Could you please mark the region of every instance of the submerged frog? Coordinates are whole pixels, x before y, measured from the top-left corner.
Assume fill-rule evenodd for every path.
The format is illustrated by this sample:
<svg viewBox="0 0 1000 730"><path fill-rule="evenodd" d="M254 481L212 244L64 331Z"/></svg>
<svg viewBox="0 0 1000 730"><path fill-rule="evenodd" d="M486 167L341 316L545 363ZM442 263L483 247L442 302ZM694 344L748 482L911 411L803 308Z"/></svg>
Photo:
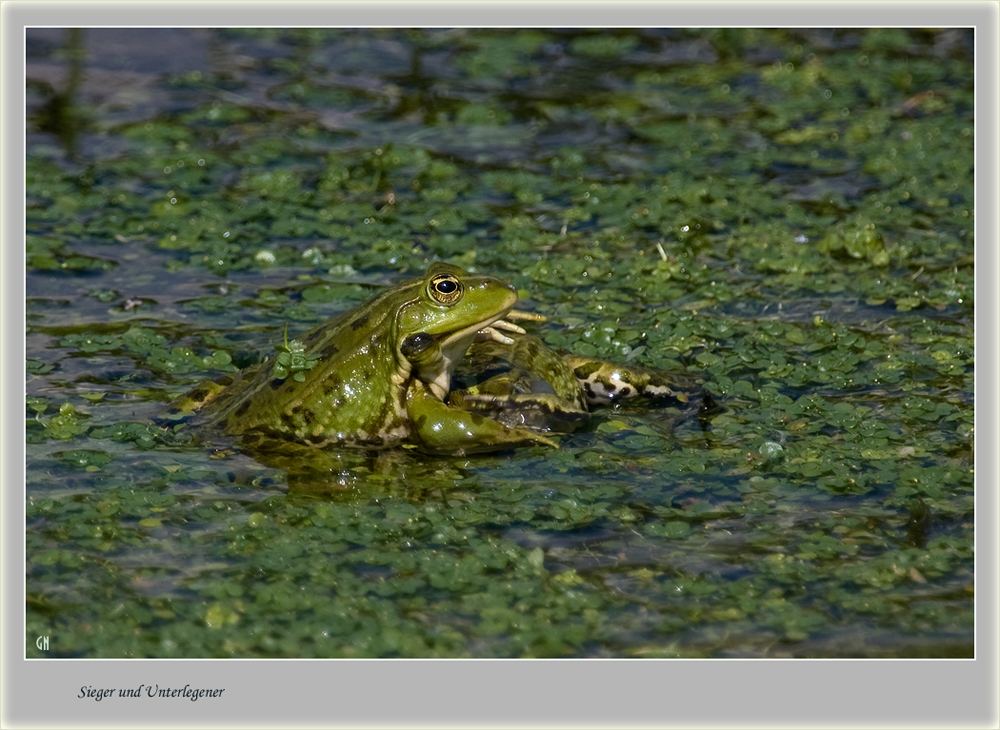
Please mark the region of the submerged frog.
<svg viewBox="0 0 1000 730"><path fill-rule="evenodd" d="M455 378L468 386L452 390L448 403L485 413L508 426L525 426L536 430L570 432L588 422L592 408L617 404L627 399L638 398L686 408L693 407L703 413L715 408L715 403L694 378L672 375L639 366L624 366L598 359L553 350L536 337L526 334L509 336L503 341L493 340L473 343Z"/></svg>
<svg viewBox="0 0 1000 730"><path fill-rule="evenodd" d="M493 277L470 274L454 266L437 262L421 277L388 289L356 308L310 330L296 342L299 367L288 368L289 356L273 355L262 363L210 383L203 384L171 404L172 419L194 412L194 424L204 432L238 436L248 441L275 440L311 446L381 448L408 445L426 452L459 455L533 444L558 445L542 432L571 429L586 418L590 405L636 395L685 399L685 391L665 375L651 371L620 368L604 361L560 355L508 320L542 318L513 309L518 297L512 286ZM469 350L482 376L468 388L452 391L451 378ZM507 367L504 373L489 374L491 363Z"/></svg>

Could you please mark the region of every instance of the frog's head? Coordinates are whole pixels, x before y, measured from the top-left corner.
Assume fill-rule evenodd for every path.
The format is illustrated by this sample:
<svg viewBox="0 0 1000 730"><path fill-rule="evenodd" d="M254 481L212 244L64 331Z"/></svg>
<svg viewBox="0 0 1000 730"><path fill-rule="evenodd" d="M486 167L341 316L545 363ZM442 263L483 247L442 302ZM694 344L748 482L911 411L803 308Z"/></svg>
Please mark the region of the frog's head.
<svg viewBox="0 0 1000 730"><path fill-rule="evenodd" d="M456 266L436 262L428 270L421 282L416 283L414 295L397 311L395 340L399 362L409 363L419 379L427 383L436 396L443 400L447 394L453 370L465 354L479 331L505 316L514 306L518 297L515 289L509 284L493 277L469 274Z"/></svg>

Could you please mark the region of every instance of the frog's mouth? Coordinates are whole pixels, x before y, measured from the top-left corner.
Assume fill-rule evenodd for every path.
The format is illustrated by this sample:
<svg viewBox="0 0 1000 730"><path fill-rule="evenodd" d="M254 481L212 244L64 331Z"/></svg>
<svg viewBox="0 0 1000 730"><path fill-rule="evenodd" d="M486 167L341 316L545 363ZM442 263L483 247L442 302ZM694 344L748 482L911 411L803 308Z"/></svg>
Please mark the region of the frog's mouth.
<svg viewBox="0 0 1000 730"><path fill-rule="evenodd" d="M450 389L451 376L459 363L465 356L469 348L479 335L508 314L508 309L483 321L461 329L439 333L428 333L436 340L440 353L415 367L417 378L426 383L437 398L444 401Z"/></svg>

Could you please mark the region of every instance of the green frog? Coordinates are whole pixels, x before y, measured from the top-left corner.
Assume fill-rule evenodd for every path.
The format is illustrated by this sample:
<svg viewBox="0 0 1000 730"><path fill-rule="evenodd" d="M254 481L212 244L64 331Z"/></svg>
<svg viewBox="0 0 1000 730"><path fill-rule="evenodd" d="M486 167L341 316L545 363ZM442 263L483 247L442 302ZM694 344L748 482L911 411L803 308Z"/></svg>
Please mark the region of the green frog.
<svg viewBox="0 0 1000 730"><path fill-rule="evenodd" d="M357 447L371 449L406 446L430 453L462 455L533 444L556 447L551 431L570 431L586 421L591 406L632 396L667 397L683 402L698 388L692 381L684 384L656 371L622 368L600 360L558 354L512 321L544 318L514 309L518 296L512 285L490 276L471 274L446 263L436 263L421 277L387 289L360 306L314 328L261 363L213 382L203 383L170 405L171 420L193 415L193 424L204 433L224 433L252 442L290 442L315 447ZM452 389L452 377L469 352L469 364L463 365L468 387Z"/></svg>

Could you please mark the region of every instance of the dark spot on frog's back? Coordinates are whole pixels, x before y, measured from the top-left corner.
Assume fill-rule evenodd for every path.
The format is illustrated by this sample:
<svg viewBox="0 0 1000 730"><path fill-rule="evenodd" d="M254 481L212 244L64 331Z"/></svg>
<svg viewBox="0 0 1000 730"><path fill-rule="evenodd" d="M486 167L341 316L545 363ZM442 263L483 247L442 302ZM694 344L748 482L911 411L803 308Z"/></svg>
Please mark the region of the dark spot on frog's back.
<svg viewBox="0 0 1000 730"><path fill-rule="evenodd" d="M298 429L298 424L313 425L318 424L319 418L315 412L301 404L298 404L290 409L290 411L282 412L281 417L282 421L292 430Z"/></svg>
<svg viewBox="0 0 1000 730"><path fill-rule="evenodd" d="M323 396L327 398L341 391L342 381L340 377L335 374L331 373L323 380L322 389Z"/></svg>
<svg viewBox="0 0 1000 730"><path fill-rule="evenodd" d="M241 437L241 441L244 445L251 446L258 444L262 442L264 438L261 434L249 433L245 434Z"/></svg>
<svg viewBox="0 0 1000 730"><path fill-rule="evenodd" d="M350 324L351 329L355 331L363 327L368 323L369 319L369 315L366 314L359 317L352 321Z"/></svg>
<svg viewBox="0 0 1000 730"><path fill-rule="evenodd" d="M234 414L237 417L241 417L246 413L250 406L250 400L248 399L243 402L235 411Z"/></svg>
<svg viewBox="0 0 1000 730"><path fill-rule="evenodd" d="M320 326L312 330L302 337L302 341L306 346L310 346L314 344L322 337L326 334L326 330Z"/></svg>
<svg viewBox="0 0 1000 730"><path fill-rule="evenodd" d="M334 356L339 350L336 342L330 342L319 351L319 356L321 360L326 360Z"/></svg>
<svg viewBox="0 0 1000 730"><path fill-rule="evenodd" d="M289 435L277 429L268 427L257 427L253 430L264 438L278 443L289 440Z"/></svg>

